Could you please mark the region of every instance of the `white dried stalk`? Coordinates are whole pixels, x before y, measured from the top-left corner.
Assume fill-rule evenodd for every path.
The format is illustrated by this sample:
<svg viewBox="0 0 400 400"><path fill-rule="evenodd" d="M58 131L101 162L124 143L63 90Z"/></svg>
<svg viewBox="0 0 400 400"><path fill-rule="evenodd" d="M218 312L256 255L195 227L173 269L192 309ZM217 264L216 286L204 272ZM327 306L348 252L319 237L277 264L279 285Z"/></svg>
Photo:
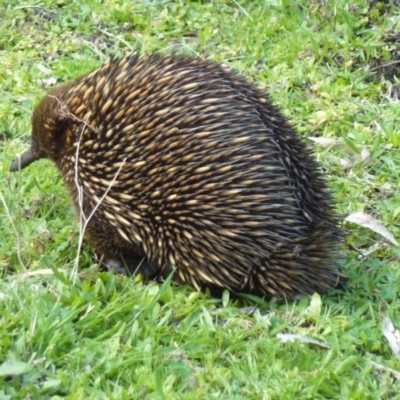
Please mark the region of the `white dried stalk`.
<svg viewBox="0 0 400 400"><path fill-rule="evenodd" d="M75 174L74 179L77 191L78 196L79 214L79 219L80 231L79 235L77 256L76 256L72 273L72 277L74 284L76 279L78 268L79 261L85 232L87 228L88 224L96 211L103 201L109 192L116 180L120 172L126 161L126 158L123 159L116 173L105 191L99 200L93 208L91 212L88 217L84 214L83 207L84 198L83 194L83 186L79 182L79 176L78 167L80 145L82 138L86 128L89 127L94 130L95 128L88 125L86 121L79 120L83 125L79 138L77 145L75 156Z"/></svg>
<svg viewBox="0 0 400 400"><path fill-rule="evenodd" d="M22 259L21 252L21 232L20 228L21 216L21 209L20 205L21 201L21 164L21 159L22 158L18 157L18 195L17 200L18 204L17 219L17 228L14 224L11 214L3 196L0 191L0 197L5 209L13 229L16 234L17 240L17 258L24 271L28 271Z"/></svg>

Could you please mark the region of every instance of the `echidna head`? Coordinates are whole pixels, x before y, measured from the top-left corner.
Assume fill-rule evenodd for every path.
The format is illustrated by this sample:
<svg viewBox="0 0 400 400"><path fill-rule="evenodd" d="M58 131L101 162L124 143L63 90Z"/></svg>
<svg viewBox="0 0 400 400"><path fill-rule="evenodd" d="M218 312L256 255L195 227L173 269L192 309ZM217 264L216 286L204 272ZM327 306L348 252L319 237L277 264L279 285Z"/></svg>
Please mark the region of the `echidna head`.
<svg viewBox="0 0 400 400"><path fill-rule="evenodd" d="M67 90L69 85L67 84L55 89L48 94L35 109L32 116L32 128L31 145L29 149L12 162L10 168L10 172L14 172L25 168L35 161L42 158L48 158L56 160L58 151L57 143L60 138L60 132L59 131L63 124L60 121L59 115L61 106L60 99L63 93Z"/></svg>

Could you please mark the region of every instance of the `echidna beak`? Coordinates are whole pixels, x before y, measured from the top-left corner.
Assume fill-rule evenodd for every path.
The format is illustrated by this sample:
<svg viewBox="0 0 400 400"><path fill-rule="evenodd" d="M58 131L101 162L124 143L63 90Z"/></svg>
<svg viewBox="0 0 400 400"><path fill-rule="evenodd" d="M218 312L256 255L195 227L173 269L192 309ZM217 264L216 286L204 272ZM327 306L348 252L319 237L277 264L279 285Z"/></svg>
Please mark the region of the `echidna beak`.
<svg viewBox="0 0 400 400"><path fill-rule="evenodd" d="M12 172L18 171L28 166L32 163L37 160L37 158L33 153L32 148L31 148L14 160L11 165L9 171Z"/></svg>

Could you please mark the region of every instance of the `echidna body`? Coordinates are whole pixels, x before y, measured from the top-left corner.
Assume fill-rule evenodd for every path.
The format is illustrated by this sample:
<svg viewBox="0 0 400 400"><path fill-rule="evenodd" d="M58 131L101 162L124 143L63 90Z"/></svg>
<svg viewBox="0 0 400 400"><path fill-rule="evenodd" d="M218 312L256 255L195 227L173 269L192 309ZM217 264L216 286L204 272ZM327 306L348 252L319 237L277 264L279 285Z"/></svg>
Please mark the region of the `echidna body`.
<svg viewBox="0 0 400 400"><path fill-rule="evenodd" d="M91 73L48 93L33 113L31 148L11 165L11 170L17 170L40 158L46 157L54 161L65 179L77 209L87 217L96 209L88 225L87 233L94 249L106 259L109 266L126 264L133 270L142 256L147 260L140 270L150 278L167 276L176 267L174 280L200 288L208 287L279 297L293 298L315 292L323 293L337 284L341 275L335 261L341 234L327 187L310 152L268 96L243 78L213 62L184 56L154 54L146 57L130 56L117 60L113 60ZM79 190L81 194L82 211L79 203Z"/></svg>

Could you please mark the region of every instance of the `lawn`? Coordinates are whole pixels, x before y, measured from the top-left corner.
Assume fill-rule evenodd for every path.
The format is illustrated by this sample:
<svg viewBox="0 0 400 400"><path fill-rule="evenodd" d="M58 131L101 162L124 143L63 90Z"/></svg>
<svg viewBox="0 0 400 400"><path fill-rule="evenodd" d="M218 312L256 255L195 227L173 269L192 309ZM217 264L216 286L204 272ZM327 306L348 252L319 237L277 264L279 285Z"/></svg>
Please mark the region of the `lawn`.
<svg viewBox="0 0 400 400"><path fill-rule="evenodd" d="M85 3L65 0L0 0L0 168L3 177L0 187L0 400L23 399L255 399L400 399L400 363L381 330L385 316L400 329L400 249L390 242L400 237L400 83L400 8L397 1L337 0L275 0L167 1L89 0ZM11 161L29 145L31 111L50 86L72 80L96 68L112 56L120 56L133 52L173 52L206 57L234 69L267 90L315 152L329 181L347 236L343 249L343 272L349 277L346 290L294 301L277 303L252 296L234 298L226 291L221 299L170 282L145 284L141 277L116 276L100 269L86 243L79 252L79 225L60 175L51 161L41 160L18 174L8 173ZM362 212L374 219L374 227L344 220L350 215Z"/></svg>

